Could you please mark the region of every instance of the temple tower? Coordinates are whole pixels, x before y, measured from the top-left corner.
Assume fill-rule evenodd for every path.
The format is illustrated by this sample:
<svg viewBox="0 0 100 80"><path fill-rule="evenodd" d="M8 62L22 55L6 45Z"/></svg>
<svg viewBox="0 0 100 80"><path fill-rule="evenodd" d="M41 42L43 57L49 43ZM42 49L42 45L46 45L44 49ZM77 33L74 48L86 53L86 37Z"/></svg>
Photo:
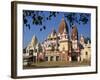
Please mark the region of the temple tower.
<svg viewBox="0 0 100 80"><path fill-rule="evenodd" d="M72 27L71 38L72 46L71 59L73 61L80 61L80 56L79 53L80 55L80 50L78 42L78 31L76 26L74 24Z"/></svg>
<svg viewBox="0 0 100 80"><path fill-rule="evenodd" d="M68 36L68 26L65 20L63 18L61 22L62 23L60 23L58 31L59 41L59 50L61 51L66 50L64 51L68 51L68 39L69 41Z"/></svg>
<svg viewBox="0 0 100 80"><path fill-rule="evenodd" d="M68 56L69 42L69 37L68 30L68 26L65 20L63 19L65 18L63 18L59 26L58 30L59 44L60 57L61 55L60 59L61 57L61 61L67 61L68 60Z"/></svg>

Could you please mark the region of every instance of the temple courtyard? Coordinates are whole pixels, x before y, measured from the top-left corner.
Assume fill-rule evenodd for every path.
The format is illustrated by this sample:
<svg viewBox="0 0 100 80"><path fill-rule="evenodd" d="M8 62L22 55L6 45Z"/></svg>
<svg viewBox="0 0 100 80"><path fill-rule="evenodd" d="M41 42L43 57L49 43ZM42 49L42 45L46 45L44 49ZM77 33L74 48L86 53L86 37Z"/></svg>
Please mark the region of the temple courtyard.
<svg viewBox="0 0 100 80"><path fill-rule="evenodd" d="M49 61L51 62L41 62L33 63L30 65L31 64L24 66L23 65L23 69L32 69L36 68L34 69L39 68L52 68L65 67L76 67L89 66L91 65L90 62L85 61L83 62L79 62L75 61L71 62L59 61L54 61L56 62L52 61L54 62Z"/></svg>

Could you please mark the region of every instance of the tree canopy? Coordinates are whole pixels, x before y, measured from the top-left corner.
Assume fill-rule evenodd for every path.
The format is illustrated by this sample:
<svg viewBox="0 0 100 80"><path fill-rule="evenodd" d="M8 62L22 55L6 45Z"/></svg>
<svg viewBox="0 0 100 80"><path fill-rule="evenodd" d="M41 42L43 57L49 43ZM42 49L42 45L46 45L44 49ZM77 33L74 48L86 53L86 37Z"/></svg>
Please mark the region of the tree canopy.
<svg viewBox="0 0 100 80"><path fill-rule="evenodd" d="M32 23L34 25L40 25L43 27L39 29L41 30L39 31L45 30L47 26L42 23L45 22L47 19L49 21L53 19L53 18L57 18L58 17L60 12L55 12L51 11L53 12L49 11L48 14L48 16L44 15L46 14L46 11L38 11L24 10L23 13L23 25L24 23L25 27L28 27L29 31L31 27L29 22L28 21L27 17L31 17ZM83 25L87 24L90 18L90 14L88 13L78 13L68 12L64 12L63 15L64 19L68 19L67 20L69 23L71 28L74 23L83 24Z"/></svg>

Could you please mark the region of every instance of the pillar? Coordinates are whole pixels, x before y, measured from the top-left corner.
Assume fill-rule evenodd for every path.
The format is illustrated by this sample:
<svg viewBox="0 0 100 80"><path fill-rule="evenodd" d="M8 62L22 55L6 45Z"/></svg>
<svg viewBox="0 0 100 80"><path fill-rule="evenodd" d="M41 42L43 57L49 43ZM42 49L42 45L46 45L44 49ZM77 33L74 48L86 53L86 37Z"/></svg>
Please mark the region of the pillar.
<svg viewBox="0 0 100 80"><path fill-rule="evenodd" d="M71 63L71 57L70 55L69 60Z"/></svg>
<svg viewBox="0 0 100 80"><path fill-rule="evenodd" d="M50 56L48 56L48 61L50 61Z"/></svg>
<svg viewBox="0 0 100 80"><path fill-rule="evenodd" d="M77 59L79 63L80 60L80 57L78 55Z"/></svg>
<svg viewBox="0 0 100 80"><path fill-rule="evenodd" d="M54 60L53 58L53 61L56 61L56 56L53 56Z"/></svg>

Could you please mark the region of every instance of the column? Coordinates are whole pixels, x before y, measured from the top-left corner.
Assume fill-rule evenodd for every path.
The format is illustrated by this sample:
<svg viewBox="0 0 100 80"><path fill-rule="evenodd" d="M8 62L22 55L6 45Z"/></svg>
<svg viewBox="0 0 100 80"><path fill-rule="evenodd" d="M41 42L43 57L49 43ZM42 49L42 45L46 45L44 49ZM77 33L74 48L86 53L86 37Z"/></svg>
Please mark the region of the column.
<svg viewBox="0 0 100 80"><path fill-rule="evenodd" d="M48 56L48 61L50 61L50 56Z"/></svg>
<svg viewBox="0 0 100 80"><path fill-rule="evenodd" d="M69 62L71 62L71 55L69 58Z"/></svg>
<svg viewBox="0 0 100 80"><path fill-rule="evenodd" d="M53 56L54 60L53 58L53 61L56 61L56 56Z"/></svg>
<svg viewBox="0 0 100 80"><path fill-rule="evenodd" d="M80 57L78 55L77 59L79 63L80 60Z"/></svg>

